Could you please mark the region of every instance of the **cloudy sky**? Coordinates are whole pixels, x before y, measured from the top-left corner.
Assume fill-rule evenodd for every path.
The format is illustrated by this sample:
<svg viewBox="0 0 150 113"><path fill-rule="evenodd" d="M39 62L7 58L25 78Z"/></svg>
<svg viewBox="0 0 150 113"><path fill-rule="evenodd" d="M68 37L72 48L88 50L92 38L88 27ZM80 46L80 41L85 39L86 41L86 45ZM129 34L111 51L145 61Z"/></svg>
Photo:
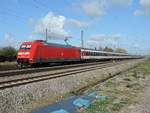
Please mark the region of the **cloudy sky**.
<svg viewBox="0 0 150 113"><path fill-rule="evenodd" d="M0 47L7 46L13 46L18 48L21 42L33 40L38 39L45 39L45 32L47 27L49 42L64 43L64 39L68 38L68 42L73 45L80 46L80 34L81 30L84 30L84 43L85 47L93 48L97 47L102 47L107 46L115 48L120 47L126 48L130 53L146 54L150 54L150 0L1 0L0 3Z"/></svg>

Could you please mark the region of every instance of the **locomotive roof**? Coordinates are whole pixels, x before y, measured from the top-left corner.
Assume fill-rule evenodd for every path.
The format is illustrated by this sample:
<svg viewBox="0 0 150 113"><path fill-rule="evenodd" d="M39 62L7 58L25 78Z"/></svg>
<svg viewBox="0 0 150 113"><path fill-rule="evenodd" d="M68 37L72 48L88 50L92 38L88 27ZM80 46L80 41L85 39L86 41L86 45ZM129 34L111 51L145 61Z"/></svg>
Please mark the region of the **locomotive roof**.
<svg viewBox="0 0 150 113"><path fill-rule="evenodd" d="M79 48L74 46L67 44L69 45L55 43L50 43L43 40L34 40L33 42L38 43L36 42L40 43L39 42L43 44L44 45L56 47L65 48ZM32 44L32 42L23 42L22 44Z"/></svg>
<svg viewBox="0 0 150 113"><path fill-rule="evenodd" d="M72 48L76 46L68 45L60 44L54 43L50 43L44 42L44 45L47 45L57 47L68 48Z"/></svg>
<svg viewBox="0 0 150 113"><path fill-rule="evenodd" d="M43 40L36 40L33 42L40 42L44 44L45 45L56 47L68 48L72 48L76 46L68 45L70 44L67 45L55 43L50 43Z"/></svg>

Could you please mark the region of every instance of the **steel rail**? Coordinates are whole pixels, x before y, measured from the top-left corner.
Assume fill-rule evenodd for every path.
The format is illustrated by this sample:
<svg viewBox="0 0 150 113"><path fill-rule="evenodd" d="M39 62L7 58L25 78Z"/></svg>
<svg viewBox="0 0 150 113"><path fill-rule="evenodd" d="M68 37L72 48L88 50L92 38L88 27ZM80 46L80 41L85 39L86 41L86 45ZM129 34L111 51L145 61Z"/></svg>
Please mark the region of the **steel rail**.
<svg viewBox="0 0 150 113"><path fill-rule="evenodd" d="M14 81L15 79L15 81L18 80L26 79L26 78L41 77L45 75L45 74L48 75L46 74L54 75L63 73L70 72L78 70L83 70L88 68L92 68L102 65L100 66L105 65L106 65L106 63L104 64L99 64L91 65L87 65L83 67L84 66L80 67L69 68L62 70L58 70L48 71L41 73L27 74L20 75L16 75L8 77L6 76L5 78L5 76L0 78L0 84ZM107 63L107 65L110 64L112 63Z"/></svg>
<svg viewBox="0 0 150 113"><path fill-rule="evenodd" d="M30 78L15 79L10 81L6 81L0 82L0 89L10 88L11 87L18 86L31 83L42 81L56 78L67 76L71 75L85 72L90 71L91 71L104 68L109 67L110 67L124 63L129 62L127 61L123 61L121 62L113 63L109 63L98 65L91 67L87 67L83 68L75 69L68 71L60 72L56 73L58 72L51 74L44 74L39 76L29 77Z"/></svg>
<svg viewBox="0 0 150 113"><path fill-rule="evenodd" d="M111 61L104 61L102 62L91 62L93 63L89 62L91 63L77 64L63 65L59 66L61 65L57 66L49 67L35 68L26 69L20 70L16 70L4 71L0 72L0 77L8 76L12 76L22 74L28 74L40 72L53 70L64 69L77 67L81 66L79 67L92 65L99 64L103 64L109 62L113 62Z"/></svg>

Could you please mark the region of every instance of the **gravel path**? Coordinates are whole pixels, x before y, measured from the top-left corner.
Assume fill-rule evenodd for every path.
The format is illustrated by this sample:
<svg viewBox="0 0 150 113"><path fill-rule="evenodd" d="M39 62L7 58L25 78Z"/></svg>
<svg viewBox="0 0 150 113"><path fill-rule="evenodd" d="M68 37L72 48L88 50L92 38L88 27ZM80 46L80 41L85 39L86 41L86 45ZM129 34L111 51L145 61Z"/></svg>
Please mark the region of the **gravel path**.
<svg viewBox="0 0 150 113"><path fill-rule="evenodd" d="M137 104L131 105L126 108L124 108L118 113L150 113L150 85L142 92L144 93L139 94L138 99L139 97L138 101L139 100Z"/></svg>

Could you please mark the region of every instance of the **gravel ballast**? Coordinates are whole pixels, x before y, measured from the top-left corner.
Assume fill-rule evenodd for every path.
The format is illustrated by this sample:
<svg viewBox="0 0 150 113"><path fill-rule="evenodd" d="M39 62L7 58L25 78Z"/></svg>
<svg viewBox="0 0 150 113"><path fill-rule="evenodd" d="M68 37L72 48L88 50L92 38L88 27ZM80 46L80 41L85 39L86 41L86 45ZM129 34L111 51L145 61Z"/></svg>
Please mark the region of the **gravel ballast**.
<svg viewBox="0 0 150 113"><path fill-rule="evenodd" d="M85 72L84 73L76 74L59 78L48 80L43 81L20 86L19 87L15 87L2 90L0 90L0 113L26 113L30 111L34 108L41 106L46 105L59 99L65 95L70 92L81 88L91 83L93 83L102 79L104 79L104 78L117 73L128 69L132 67L136 64L142 60L135 60L127 63L115 66L97 70Z"/></svg>

